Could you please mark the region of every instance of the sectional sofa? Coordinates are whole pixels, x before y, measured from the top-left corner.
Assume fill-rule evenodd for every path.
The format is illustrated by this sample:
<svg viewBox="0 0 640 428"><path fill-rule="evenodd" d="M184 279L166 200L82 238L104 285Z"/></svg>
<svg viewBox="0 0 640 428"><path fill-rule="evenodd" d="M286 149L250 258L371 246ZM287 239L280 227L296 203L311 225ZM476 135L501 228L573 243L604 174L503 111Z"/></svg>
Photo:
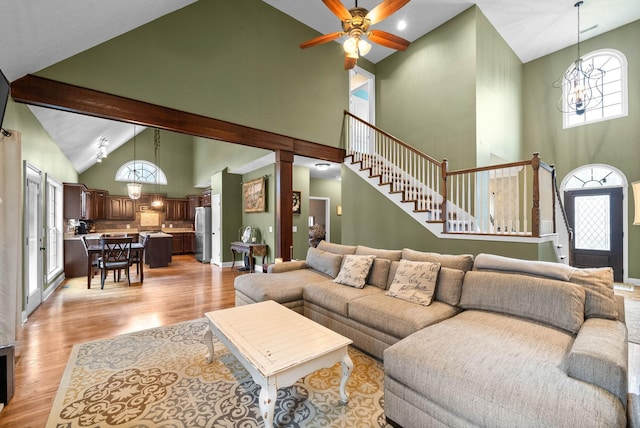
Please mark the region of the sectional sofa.
<svg viewBox="0 0 640 428"><path fill-rule="evenodd" d="M504 427L549 426L624 427L638 416L628 414L627 376L628 354L623 298L614 295L611 268L577 269L562 264L521 260L491 255L446 255L409 249L392 250L334 244L323 241L315 248L309 248L306 260L271 265L268 274L241 275L235 279L236 305L274 300L352 339L355 346L383 361L385 369L385 415L391 424L404 427L471 426Z"/></svg>

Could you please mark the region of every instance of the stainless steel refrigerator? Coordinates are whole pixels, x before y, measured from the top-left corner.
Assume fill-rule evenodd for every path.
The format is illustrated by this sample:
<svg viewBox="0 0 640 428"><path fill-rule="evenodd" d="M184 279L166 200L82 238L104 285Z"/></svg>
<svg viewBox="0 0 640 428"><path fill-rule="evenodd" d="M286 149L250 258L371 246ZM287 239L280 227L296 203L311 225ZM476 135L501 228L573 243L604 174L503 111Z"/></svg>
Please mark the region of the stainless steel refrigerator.
<svg viewBox="0 0 640 428"><path fill-rule="evenodd" d="M212 241L211 230L211 207L197 207L195 214L195 256L197 260L206 263L210 263L211 259L211 245Z"/></svg>

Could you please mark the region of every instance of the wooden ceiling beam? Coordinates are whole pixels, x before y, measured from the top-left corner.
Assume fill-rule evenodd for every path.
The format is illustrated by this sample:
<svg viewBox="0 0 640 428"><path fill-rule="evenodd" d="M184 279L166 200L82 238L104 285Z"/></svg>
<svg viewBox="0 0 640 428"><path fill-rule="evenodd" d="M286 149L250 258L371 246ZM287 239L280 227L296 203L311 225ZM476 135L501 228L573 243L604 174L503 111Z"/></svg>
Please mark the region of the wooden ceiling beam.
<svg viewBox="0 0 640 428"><path fill-rule="evenodd" d="M183 111L77 86L33 75L27 75L11 83L11 96L14 101L64 111L146 126L185 134L274 151L283 150L294 154L333 162L342 163L345 156L345 150L262 130Z"/></svg>

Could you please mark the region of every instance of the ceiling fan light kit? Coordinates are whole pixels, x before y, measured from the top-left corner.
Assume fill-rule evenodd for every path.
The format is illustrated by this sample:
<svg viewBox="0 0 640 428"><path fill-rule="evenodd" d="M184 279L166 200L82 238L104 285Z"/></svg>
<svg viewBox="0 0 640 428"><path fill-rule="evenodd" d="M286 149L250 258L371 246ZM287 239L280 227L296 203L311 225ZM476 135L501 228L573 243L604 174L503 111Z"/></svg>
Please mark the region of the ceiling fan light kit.
<svg viewBox="0 0 640 428"><path fill-rule="evenodd" d="M409 46L410 42L400 37L381 30L369 30L370 26L381 21L394 13L410 1L408 0L385 0L369 11L367 9L358 7L357 0L354 8L348 9L338 0L322 0L325 4L342 22L342 31L326 34L300 44L300 49L305 49L332 41L344 36L349 36L343 43L345 54L344 69L348 70L354 67L358 58L370 52L372 45L365 38L374 43L396 50L404 50Z"/></svg>

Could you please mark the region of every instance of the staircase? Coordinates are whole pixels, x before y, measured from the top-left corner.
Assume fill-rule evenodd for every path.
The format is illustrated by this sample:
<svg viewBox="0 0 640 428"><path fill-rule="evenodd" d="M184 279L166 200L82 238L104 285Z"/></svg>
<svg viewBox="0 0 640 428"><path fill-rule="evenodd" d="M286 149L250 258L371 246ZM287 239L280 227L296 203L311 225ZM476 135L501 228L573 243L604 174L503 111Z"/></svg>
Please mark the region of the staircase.
<svg viewBox="0 0 640 428"><path fill-rule="evenodd" d="M572 232L569 227L557 186L554 168L541 161L537 153L529 160L498 165L454 171L449 171L447 159L441 162L423 153L385 132L345 111L346 160L345 165L435 235L444 238L459 238L463 236L474 239L517 241L544 237L553 239L557 261L569 264L569 258L566 253L572 238Z"/></svg>

